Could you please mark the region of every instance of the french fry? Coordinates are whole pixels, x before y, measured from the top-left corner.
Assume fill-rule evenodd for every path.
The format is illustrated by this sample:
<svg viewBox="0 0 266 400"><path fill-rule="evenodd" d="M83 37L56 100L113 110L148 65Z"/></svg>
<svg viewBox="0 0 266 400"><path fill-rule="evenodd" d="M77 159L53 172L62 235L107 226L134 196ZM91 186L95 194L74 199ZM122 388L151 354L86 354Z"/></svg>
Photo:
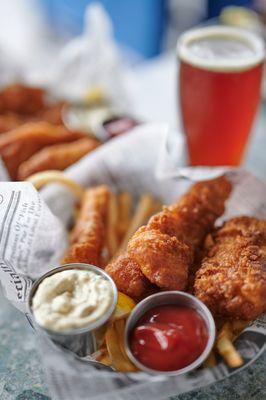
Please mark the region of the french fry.
<svg viewBox="0 0 266 400"><path fill-rule="evenodd" d="M234 334L237 336L247 327L250 322L250 321L239 320L235 320L231 322L232 329Z"/></svg>
<svg viewBox="0 0 266 400"><path fill-rule="evenodd" d="M128 358L125 349L124 341L125 329L125 320L123 319L119 319L121 320L117 320L114 324L115 329L117 334L118 340L120 347L120 349L123 355L126 359Z"/></svg>
<svg viewBox="0 0 266 400"><path fill-rule="evenodd" d="M140 199L130 225L121 244L120 245L116 255L118 255L125 251L129 240L139 227L143 225L151 214L153 210L153 207L154 201L150 194L143 194Z"/></svg>
<svg viewBox="0 0 266 400"><path fill-rule="evenodd" d="M243 360L241 356L237 351L234 346L232 342L233 340L233 334L231 326L229 322L228 322L223 325L223 326L219 333L217 338L217 342L216 346L219 353L224 359L230 367L234 368L239 367L243 364Z"/></svg>
<svg viewBox="0 0 266 400"><path fill-rule="evenodd" d="M117 229L118 236L120 241L122 240L130 224L131 215L132 203L132 198L131 194L127 192L123 192L118 196L119 212L119 219Z"/></svg>
<svg viewBox="0 0 266 400"><path fill-rule="evenodd" d="M211 351L209 355L205 361L204 360L203 366L207 368L210 367L212 367L216 365L216 360L215 355L213 351Z"/></svg>
<svg viewBox="0 0 266 400"><path fill-rule="evenodd" d="M95 360L104 364L108 366L111 366L111 360L109 356L108 352L106 348L101 348L91 355L91 357Z"/></svg>
<svg viewBox="0 0 266 400"><path fill-rule="evenodd" d="M108 207L107 220L107 237L106 242L109 255L109 258L112 258L116 251L117 251L118 245L117 231L118 213L118 207L117 200L116 196L112 193L110 195Z"/></svg>
<svg viewBox="0 0 266 400"><path fill-rule="evenodd" d="M121 347L119 342L119 338L115 328L113 324L111 324L108 328L106 334L106 344L109 356L111 360L112 364L112 365L117 371L124 372L132 372L136 371L136 367L131 363L129 359L125 357L121 350Z"/></svg>
<svg viewBox="0 0 266 400"><path fill-rule="evenodd" d="M151 214L152 215L153 215L161 211L162 209L162 203L158 200L154 200L153 204L153 208Z"/></svg>
<svg viewBox="0 0 266 400"><path fill-rule="evenodd" d="M59 183L65 186L71 190L72 192L77 198L80 201L85 191L81 186L69 178L61 172L59 171L53 170L49 170L51 171L45 171L34 174L27 178L26 181L32 183L37 190L41 189L44 186L49 183Z"/></svg>

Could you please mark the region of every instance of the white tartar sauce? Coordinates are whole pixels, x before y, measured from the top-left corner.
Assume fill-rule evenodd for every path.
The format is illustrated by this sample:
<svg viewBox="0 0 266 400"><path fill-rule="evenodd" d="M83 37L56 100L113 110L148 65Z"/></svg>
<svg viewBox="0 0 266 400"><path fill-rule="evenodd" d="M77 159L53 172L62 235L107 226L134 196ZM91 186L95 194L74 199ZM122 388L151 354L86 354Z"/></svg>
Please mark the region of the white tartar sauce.
<svg viewBox="0 0 266 400"><path fill-rule="evenodd" d="M46 278L39 284L32 301L32 309L36 320L39 325L48 329L61 332L84 327L100 319L108 310L113 300L113 293L111 285L106 279L92 271L73 269L56 273Z"/></svg>

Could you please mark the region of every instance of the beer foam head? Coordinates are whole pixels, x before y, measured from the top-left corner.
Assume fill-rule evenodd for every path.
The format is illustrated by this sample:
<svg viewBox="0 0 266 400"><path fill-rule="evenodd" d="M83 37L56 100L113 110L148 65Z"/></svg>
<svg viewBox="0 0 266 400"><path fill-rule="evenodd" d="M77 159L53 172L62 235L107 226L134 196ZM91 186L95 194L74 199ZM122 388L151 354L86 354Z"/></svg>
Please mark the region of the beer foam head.
<svg viewBox="0 0 266 400"><path fill-rule="evenodd" d="M249 69L263 61L265 56L264 42L261 38L254 34L241 29L222 26L216 26L214 27L205 27L197 29L193 29L186 32L180 37L177 47L178 54L181 60L187 63L204 69L216 71L239 71Z"/></svg>

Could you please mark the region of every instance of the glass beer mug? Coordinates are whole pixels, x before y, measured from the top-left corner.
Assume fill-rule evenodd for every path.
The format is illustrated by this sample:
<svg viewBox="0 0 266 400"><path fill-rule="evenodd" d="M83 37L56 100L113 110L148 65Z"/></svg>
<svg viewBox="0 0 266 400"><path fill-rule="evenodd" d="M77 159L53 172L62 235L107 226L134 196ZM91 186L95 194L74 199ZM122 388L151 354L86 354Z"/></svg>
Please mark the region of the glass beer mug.
<svg viewBox="0 0 266 400"><path fill-rule="evenodd" d="M183 125L187 140L189 161L191 165L225 165L236 166L240 164L260 99L264 57L264 45L263 40L251 33L240 29L220 26L189 30L182 35L178 43L178 54L180 61L179 81L180 99L180 105Z"/></svg>

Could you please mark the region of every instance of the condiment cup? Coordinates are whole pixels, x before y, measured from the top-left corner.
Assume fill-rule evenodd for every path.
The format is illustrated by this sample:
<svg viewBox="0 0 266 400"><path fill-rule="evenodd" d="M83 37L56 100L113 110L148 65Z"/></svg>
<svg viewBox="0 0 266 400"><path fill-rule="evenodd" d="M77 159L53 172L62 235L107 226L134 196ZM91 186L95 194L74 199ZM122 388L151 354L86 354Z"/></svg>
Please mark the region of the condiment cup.
<svg viewBox="0 0 266 400"><path fill-rule="evenodd" d="M141 370L153 374L161 374L171 376L180 375L191 371L200 366L208 356L214 344L216 331L214 320L210 311L201 301L194 296L184 292L178 291L169 291L165 292L161 292L150 296L141 301L133 310L128 318L125 330L125 348L128 356L133 363ZM171 305L171 304L188 307L192 308L199 313L205 322L208 335L208 340L205 349L197 359L189 365L181 369L173 371L160 371L152 369L142 364L133 354L130 347L130 335L140 318L149 310L155 307L163 305Z"/></svg>
<svg viewBox="0 0 266 400"><path fill-rule="evenodd" d="M60 266L53 269L36 280L31 289L28 300L28 308L34 323L40 330L46 334L55 342L72 351L81 357L84 357L91 354L96 351L96 343L95 330L104 325L110 318L115 309L117 302L117 289L115 284L111 277L103 270L93 265L80 263L72 263ZM37 323L32 308L32 300L39 285L44 279L54 274L61 272L66 270L82 270L91 271L101 276L109 282L111 286L113 297L109 308L105 314L100 318L87 326L80 328L62 332L53 331L42 326Z"/></svg>

